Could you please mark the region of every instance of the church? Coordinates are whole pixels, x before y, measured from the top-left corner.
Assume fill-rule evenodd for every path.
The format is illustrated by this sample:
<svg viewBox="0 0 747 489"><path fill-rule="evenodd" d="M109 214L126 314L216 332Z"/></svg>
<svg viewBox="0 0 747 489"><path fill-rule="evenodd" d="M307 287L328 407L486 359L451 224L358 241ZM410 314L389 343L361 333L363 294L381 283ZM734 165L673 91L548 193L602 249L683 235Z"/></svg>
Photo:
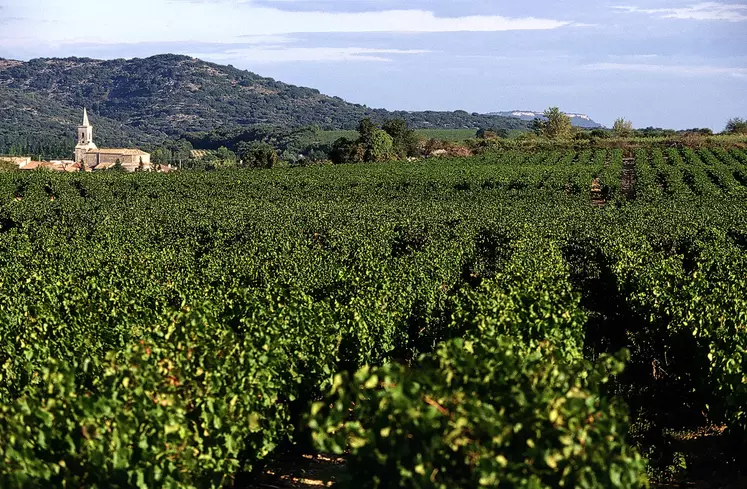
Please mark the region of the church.
<svg viewBox="0 0 747 489"><path fill-rule="evenodd" d="M78 143L75 148L74 159L76 163L82 163L87 167L95 170L108 169L114 167L118 162L126 171L147 170L151 170L152 167L150 159L151 155L138 149L104 148L98 148L93 141L93 127L89 122L86 108L84 108L82 125L78 127Z"/></svg>

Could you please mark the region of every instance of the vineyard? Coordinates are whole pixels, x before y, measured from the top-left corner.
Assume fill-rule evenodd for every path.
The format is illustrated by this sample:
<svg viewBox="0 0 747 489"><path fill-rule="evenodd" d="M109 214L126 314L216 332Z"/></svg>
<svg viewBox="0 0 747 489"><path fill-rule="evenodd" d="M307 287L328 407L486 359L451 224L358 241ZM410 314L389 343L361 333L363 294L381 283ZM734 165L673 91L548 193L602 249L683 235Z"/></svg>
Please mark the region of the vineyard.
<svg viewBox="0 0 747 489"><path fill-rule="evenodd" d="M643 488L655 483L721 480L725 487L744 487L747 417L747 150L736 148L514 151L469 158L378 164L172 174L102 174L0 173L0 488L184 488L253 487L266 479L267 467L283 454L333 454L346 460L335 488Z"/></svg>

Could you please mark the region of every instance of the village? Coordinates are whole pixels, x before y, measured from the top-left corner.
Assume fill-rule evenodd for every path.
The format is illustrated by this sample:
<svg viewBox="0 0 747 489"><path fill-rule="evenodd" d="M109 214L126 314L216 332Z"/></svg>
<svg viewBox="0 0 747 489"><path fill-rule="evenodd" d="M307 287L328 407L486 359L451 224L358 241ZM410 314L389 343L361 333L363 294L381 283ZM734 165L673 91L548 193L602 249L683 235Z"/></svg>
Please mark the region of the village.
<svg viewBox="0 0 747 489"><path fill-rule="evenodd" d="M67 160L36 161L30 156L0 156L0 162L6 162L15 166L21 170L32 170L43 169L64 172L87 172L107 170L119 170L127 172L144 171L154 171L167 173L176 169L171 165L155 164L151 162L151 155L139 149L127 148L98 148L93 141L93 127L89 120L87 111L84 107L82 124L77 129L78 142L74 150L74 159Z"/></svg>

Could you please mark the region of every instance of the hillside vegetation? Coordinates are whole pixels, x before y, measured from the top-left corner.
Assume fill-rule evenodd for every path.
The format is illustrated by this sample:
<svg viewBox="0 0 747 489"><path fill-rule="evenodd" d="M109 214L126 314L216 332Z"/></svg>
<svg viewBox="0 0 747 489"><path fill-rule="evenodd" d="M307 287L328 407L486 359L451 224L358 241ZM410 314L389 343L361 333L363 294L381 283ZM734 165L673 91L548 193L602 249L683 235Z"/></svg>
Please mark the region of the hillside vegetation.
<svg viewBox="0 0 747 489"><path fill-rule="evenodd" d="M482 127L498 127L508 129L526 129L529 124L518 119L472 114L463 111L449 112L392 112L349 103L340 98L324 95L316 89L294 86L229 66L223 66L184 56L162 55L143 59L96 60L83 58L37 59L27 62L0 60L0 152L18 140L34 134L33 143L55 144L65 141L67 145L83 105L89 108L97 133L97 139L106 144L147 143L181 136L187 133L208 132L218 128L243 127L258 125L288 127L316 126L328 130L354 129L361 119L368 117L376 121L397 118L404 119L412 128L476 129Z"/></svg>

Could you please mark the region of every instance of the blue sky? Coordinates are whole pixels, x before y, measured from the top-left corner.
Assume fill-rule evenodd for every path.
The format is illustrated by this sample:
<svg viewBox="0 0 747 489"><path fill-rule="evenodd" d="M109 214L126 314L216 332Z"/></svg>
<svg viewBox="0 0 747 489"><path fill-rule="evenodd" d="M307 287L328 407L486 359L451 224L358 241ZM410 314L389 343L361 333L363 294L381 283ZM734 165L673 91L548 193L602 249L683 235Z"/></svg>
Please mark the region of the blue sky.
<svg viewBox="0 0 747 489"><path fill-rule="evenodd" d="M632 120L636 127L657 126L678 128L705 127L721 130L729 117L747 117L747 1L702 2L679 0L579 0L510 2L497 0L75 0L0 0L0 57L25 60L37 57L84 56L100 58L141 57L169 52L185 54L246 69L290 83L307 86L368 106L410 110L463 110L482 112L519 109L540 110L555 105L568 112L583 112L609 127L617 116Z"/></svg>

